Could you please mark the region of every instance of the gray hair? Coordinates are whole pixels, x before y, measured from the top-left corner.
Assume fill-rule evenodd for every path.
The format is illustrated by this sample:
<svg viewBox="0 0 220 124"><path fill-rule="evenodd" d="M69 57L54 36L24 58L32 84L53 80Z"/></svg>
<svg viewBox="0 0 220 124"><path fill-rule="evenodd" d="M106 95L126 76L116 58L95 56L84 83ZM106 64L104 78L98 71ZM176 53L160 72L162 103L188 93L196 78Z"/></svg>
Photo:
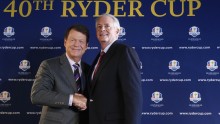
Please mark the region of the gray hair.
<svg viewBox="0 0 220 124"><path fill-rule="evenodd" d="M109 17L113 19L114 23L114 25L113 23L114 27L118 28L120 31L121 26L120 28L120 24L119 21L114 15L105 13L101 15L97 18L96 19L96 28L97 26L97 22L100 18L105 16Z"/></svg>

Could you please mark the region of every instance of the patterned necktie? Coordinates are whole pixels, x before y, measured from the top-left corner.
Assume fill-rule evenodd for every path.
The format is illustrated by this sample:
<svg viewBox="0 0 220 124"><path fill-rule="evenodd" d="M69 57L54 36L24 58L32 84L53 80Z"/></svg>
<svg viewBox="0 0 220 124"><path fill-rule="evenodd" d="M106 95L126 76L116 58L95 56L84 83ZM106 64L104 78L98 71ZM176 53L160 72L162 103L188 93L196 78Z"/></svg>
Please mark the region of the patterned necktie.
<svg viewBox="0 0 220 124"><path fill-rule="evenodd" d="M94 71L93 76L94 77L101 63L101 61L102 61L105 54L105 52L103 50L100 54L100 56L96 67Z"/></svg>
<svg viewBox="0 0 220 124"><path fill-rule="evenodd" d="M77 91L80 92L81 92L81 81L80 77L79 68L80 65L77 63L76 63L73 65L74 69L74 77L76 81Z"/></svg>

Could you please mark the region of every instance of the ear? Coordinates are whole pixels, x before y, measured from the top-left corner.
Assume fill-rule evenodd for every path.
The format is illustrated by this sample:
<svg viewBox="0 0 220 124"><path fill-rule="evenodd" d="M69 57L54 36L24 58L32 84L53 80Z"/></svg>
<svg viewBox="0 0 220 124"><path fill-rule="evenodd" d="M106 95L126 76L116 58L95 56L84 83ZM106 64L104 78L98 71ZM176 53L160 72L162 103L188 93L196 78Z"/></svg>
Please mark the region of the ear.
<svg viewBox="0 0 220 124"><path fill-rule="evenodd" d="M122 28L117 28L116 33L117 34L119 34L121 29Z"/></svg>
<svg viewBox="0 0 220 124"><path fill-rule="evenodd" d="M66 46L66 42L67 42L65 38L64 39L64 46Z"/></svg>

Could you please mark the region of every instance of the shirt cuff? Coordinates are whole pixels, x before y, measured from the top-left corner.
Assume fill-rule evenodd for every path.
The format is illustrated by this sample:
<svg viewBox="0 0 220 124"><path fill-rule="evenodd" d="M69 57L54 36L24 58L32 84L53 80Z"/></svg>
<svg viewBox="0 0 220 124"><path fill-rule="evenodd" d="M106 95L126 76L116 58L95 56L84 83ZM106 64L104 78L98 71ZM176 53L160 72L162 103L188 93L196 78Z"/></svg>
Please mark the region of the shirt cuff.
<svg viewBox="0 0 220 124"><path fill-rule="evenodd" d="M73 98L73 94L70 94L69 99L69 106L72 106Z"/></svg>

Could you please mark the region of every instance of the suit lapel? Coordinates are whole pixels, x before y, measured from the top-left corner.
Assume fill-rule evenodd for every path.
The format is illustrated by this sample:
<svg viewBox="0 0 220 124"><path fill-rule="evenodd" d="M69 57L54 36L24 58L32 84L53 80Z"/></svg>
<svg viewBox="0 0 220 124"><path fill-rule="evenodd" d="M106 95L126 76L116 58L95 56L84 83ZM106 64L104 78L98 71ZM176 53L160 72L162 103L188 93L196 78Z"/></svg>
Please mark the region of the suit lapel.
<svg viewBox="0 0 220 124"><path fill-rule="evenodd" d="M84 75L85 69L85 65L82 61L81 63L81 67L82 71L81 78L81 87L83 92L85 89L86 82L85 79L85 73Z"/></svg>
<svg viewBox="0 0 220 124"><path fill-rule="evenodd" d="M117 41L115 42L111 45L109 49L103 58L102 62L101 62L99 67L97 71L95 76L94 76L92 81L90 82L92 83L91 86L91 91L93 91L93 90L97 84L97 82L96 84L97 80L101 74L102 72L102 71L110 60L111 58L114 54L115 51L116 53L115 49L117 45Z"/></svg>
<svg viewBox="0 0 220 124"><path fill-rule="evenodd" d="M70 65L68 60L65 54L63 54L60 58L61 67L62 71L61 69L62 72L61 73L65 75L66 79L69 81L67 82L70 82L75 92L76 91L77 91L75 80L73 74L73 72L71 68L71 65Z"/></svg>

